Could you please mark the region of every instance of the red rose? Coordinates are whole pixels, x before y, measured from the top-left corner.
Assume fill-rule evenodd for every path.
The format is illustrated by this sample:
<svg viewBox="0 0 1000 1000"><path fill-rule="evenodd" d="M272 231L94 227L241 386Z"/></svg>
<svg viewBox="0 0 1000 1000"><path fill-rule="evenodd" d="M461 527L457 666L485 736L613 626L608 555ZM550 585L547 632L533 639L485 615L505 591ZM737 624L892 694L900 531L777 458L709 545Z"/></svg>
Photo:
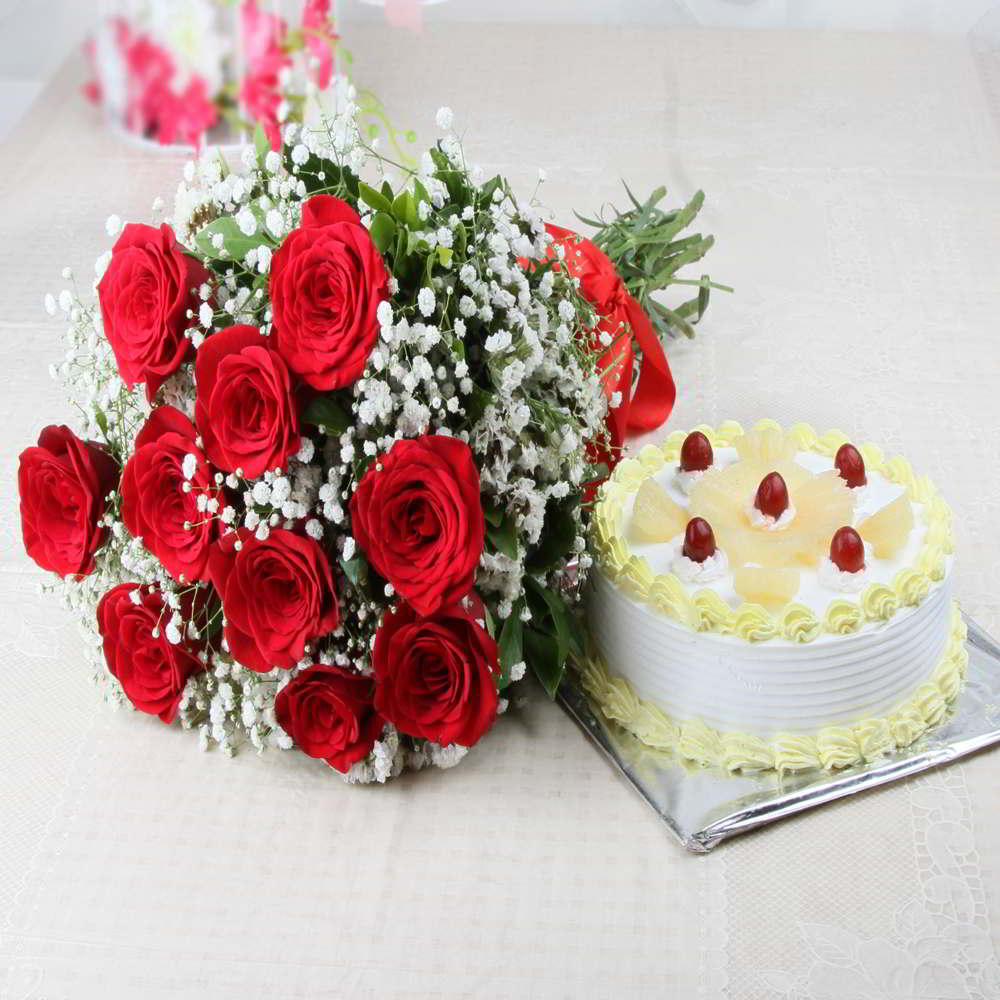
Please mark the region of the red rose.
<svg viewBox="0 0 1000 1000"><path fill-rule="evenodd" d="M480 499L480 477L470 448L458 439L441 435L425 435L419 438L399 440L377 465L370 466L350 501L354 536L374 567L419 614L429 614L464 597L472 587L484 544L485 524Z"/></svg>
<svg viewBox="0 0 1000 1000"><path fill-rule="evenodd" d="M105 497L116 486L119 474L116 462L100 444L80 440L68 427L50 425L42 430L36 446L25 449L20 455L18 477L23 540L26 552L40 567L63 576L89 574L94 568L94 554L106 540L108 530L101 523L105 510Z"/></svg>
<svg viewBox="0 0 1000 1000"><path fill-rule="evenodd" d="M301 226L290 233L273 256L269 283L277 348L293 370L316 389L328 390L353 384L359 378L376 341L378 326L376 313L379 303L389 298L389 276L381 257L357 213L346 203L330 195L315 195L303 205Z"/></svg>
<svg viewBox="0 0 1000 1000"><path fill-rule="evenodd" d="M189 323L186 313L198 300L192 291L209 279L209 274L199 262L185 253L167 223L158 229L147 225L128 224L113 248L111 262L97 287L105 334L115 355L121 377L129 388L140 382L145 382L147 397L151 403L160 386L185 360L192 345L183 335Z"/></svg>
<svg viewBox="0 0 1000 1000"><path fill-rule="evenodd" d="M198 648L186 640L173 645L166 636L166 625L172 616L160 593L142 588L136 583L125 583L115 587L103 596L97 608L98 625L103 641L103 650L109 670L118 680L128 698L137 709L157 716L167 724L174 720L185 685L189 677L206 669L197 656ZM133 601L133 593L138 593L138 604Z"/></svg>
<svg viewBox="0 0 1000 1000"><path fill-rule="evenodd" d="M245 528L223 536L214 546L209 558L209 572L213 584L222 601L226 622L224 635L231 653L243 666L258 672L269 672L273 667L291 668L306 655L306 643L335 629L339 621L338 605L329 560L317 541L283 529L273 529L265 540L259 540Z"/></svg>
<svg viewBox="0 0 1000 1000"><path fill-rule="evenodd" d="M208 457L218 468L232 472L239 468L246 478L256 478L267 470L286 466L288 459L300 450L298 405L291 376L285 363L275 350L271 338L263 336L257 328L249 326L233 326L209 337L198 351L195 368L197 389L196 420Z"/></svg>
<svg viewBox="0 0 1000 1000"><path fill-rule="evenodd" d="M343 773L369 753L383 728L384 720L373 707L373 683L370 679L341 667L321 664L306 668L278 693L275 703L275 712L279 725L307 755L324 760L332 767Z"/></svg>
<svg viewBox="0 0 1000 1000"><path fill-rule="evenodd" d="M494 674L498 669L496 643L458 604L429 617L421 618L412 607L405 604L385 614L377 632L373 656L376 682L375 709L407 735L426 738L445 746L455 743L466 747L474 745L491 726L496 716L497 696Z"/></svg>
<svg viewBox="0 0 1000 1000"><path fill-rule="evenodd" d="M163 406L154 410L137 436L134 455L127 462L122 477L122 518L130 533L142 539L145 546L175 579L189 581L206 579L209 548L218 536L218 516L198 508L198 496L218 501L220 508L225 505L223 493L215 486L213 472L195 441L195 427L183 413L171 406ZM194 473L188 481L184 475L185 456L189 454L195 457ZM190 489L186 493L184 487L189 481Z"/></svg>

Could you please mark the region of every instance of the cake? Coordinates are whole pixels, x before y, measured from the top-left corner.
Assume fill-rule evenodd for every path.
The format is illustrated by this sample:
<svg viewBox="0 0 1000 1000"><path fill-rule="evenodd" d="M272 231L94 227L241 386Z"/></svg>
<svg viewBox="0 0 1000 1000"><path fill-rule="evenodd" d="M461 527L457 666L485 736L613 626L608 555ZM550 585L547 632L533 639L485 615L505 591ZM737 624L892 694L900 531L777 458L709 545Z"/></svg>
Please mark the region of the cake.
<svg viewBox="0 0 1000 1000"><path fill-rule="evenodd" d="M786 430L767 420L748 432L733 421L670 435L662 446L648 445L619 464L596 498L593 525L595 563L588 587L589 643L580 665L581 684L606 717L619 723L649 746L673 751L682 758L735 771L833 769L863 763L910 744L943 719L962 686L967 661L964 624L951 594L952 546L951 511L927 476L917 476L903 457L886 458L876 444L853 445L839 430L820 434L804 423Z"/></svg>

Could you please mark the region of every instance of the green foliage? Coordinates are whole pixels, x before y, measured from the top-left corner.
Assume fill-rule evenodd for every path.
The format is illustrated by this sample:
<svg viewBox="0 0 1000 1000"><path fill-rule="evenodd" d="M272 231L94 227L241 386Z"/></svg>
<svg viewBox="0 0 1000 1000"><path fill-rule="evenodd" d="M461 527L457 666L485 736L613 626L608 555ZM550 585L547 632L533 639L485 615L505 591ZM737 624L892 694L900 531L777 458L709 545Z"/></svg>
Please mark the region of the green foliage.
<svg viewBox="0 0 1000 1000"><path fill-rule="evenodd" d="M523 646L523 624L519 615L524 605L524 599L520 598L513 606L511 613L503 623L497 640L498 658L501 674L498 680L498 688L503 689L510 683L510 672L513 665L520 662L524 659Z"/></svg>
<svg viewBox="0 0 1000 1000"><path fill-rule="evenodd" d="M199 251L210 260L226 260L241 261L249 250L264 245L274 246L275 242L265 228L262 219L258 218L257 230L251 237L243 233L233 216L223 216L210 223L198 232L195 241ZM222 235L222 248L217 250L212 241L217 234Z"/></svg>
<svg viewBox="0 0 1000 1000"><path fill-rule="evenodd" d="M525 567L531 572L542 572L553 568L558 562L569 554L577 534L578 524L574 515L578 502L577 498L562 502L550 501L547 507L540 539L536 548L528 556Z"/></svg>
<svg viewBox="0 0 1000 1000"><path fill-rule="evenodd" d="M530 577L525 577L525 590L528 607L531 612L531 620L523 626L523 648L525 661L535 674L550 698L554 698L562 681L569 652L578 646L574 631L576 625L570 608L559 594Z"/></svg>
<svg viewBox="0 0 1000 1000"><path fill-rule="evenodd" d="M697 279L681 278L678 273L681 269L702 259L714 243L714 237L698 233L686 236L680 235L696 218L704 202L704 194L699 190L682 208L665 211L657 207L667 194L665 186L657 187L645 202L640 202L624 184L631 206L623 212L612 207L613 217L593 219L577 215L581 221L597 230L591 240L608 255L622 276L628 290L639 302L660 334L694 336L694 325L708 309L710 289L733 291L729 287L712 282L706 274ZM673 285L695 286L699 289L691 298L672 308L653 298L653 294L667 289Z"/></svg>
<svg viewBox="0 0 1000 1000"><path fill-rule="evenodd" d="M324 428L329 435L339 435L353 425L354 419L351 414L349 405L345 406L335 394L327 394L314 397L305 408L303 415L305 422Z"/></svg>
<svg viewBox="0 0 1000 1000"><path fill-rule="evenodd" d="M494 523L488 518L486 522L486 534L489 541L496 551L514 560L518 558L519 549L517 528L514 516L504 512L498 523Z"/></svg>

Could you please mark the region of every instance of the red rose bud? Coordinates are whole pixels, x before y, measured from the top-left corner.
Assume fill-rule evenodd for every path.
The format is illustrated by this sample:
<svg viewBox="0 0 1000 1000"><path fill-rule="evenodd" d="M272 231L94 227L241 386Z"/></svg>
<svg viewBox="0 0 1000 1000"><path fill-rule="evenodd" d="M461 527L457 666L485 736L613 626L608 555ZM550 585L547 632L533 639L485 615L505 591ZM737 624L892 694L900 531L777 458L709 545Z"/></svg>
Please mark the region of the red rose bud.
<svg viewBox="0 0 1000 1000"><path fill-rule="evenodd" d="M846 482L847 486L853 488L863 486L867 483L865 464L862 455L856 447L849 443L843 443L835 455L835 466L841 478Z"/></svg>
<svg viewBox="0 0 1000 1000"><path fill-rule="evenodd" d="M413 607L405 604L385 614L377 632L373 656L376 683L375 704L378 711L404 733L414 737L422 737L447 746L453 744L469 747L477 743L496 719L497 695L495 678L499 672L496 643L459 604L441 610L429 617L420 617Z"/></svg>
<svg viewBox="0 0 1000 1000"><path fill-rule="evenodd" d="M789 506L789 497L786 484L782 476L777 472L771 472L764 477L758 487L754 501L754 506L765 515L777 520Z"/></svg>
<svg viewBox="0 0 1000 1000"><path fill-rule="evenodd" d="M269 283L275 339L278 351L293 371L315 389L326 390L352 385L361 374L376 341L378 331L377 308L381 302L389 299L389 274L378 251L354 208L331 195L315 195L303 205L301 226L289 234L272 257Z"/></svg>
<svg viewBox="0 0 1000 1000"><path fill-rule="evenodd" d="M370 753L385 724L373 705L374 686L371 679L339 666L319 664L307 667L278 692L275 702L275 715L280 726L308 756L325 760L330 766L343 773Z"/></svg>
<svg viewBox="0 0 1000 1000"><path fill-rule="evenodd" d="M175 579L188 582L206 579L209 550L219 533L219 521L209 513L198 510L198 496L219 501L219 509L225 506L224 495L214 482L214 474L196 443L196 430L190 420L174 407L164 406L154 410L137 436L134 453L127 463L122 476L122 518L131 535L143 538L143 544ZM188 480L184 474L184 462L188 454L194 455L196 462L193 475Z"/></svg>
<svg viewBox="0 0 1000 1000"><path fill-rule="evenodd" d="M830 560L842 571L852 573L862 570L865 565L865 558L864 545L860 535L853 527L845 526L837 530L833 536L830 548Z"/></svg>
<svg viewBox="0 0 1000 1000"><path fill-rule="evenodd" d="M270 337L264 337L256 327L241 325L228 328L208 337L198 352L196 362L197 393L195 418L208 458L219 468L231 473L240 468L245 478L256 478L268 470L287 467L288 459L300 450L298 404L288 367L275 349Z"/></svg>
<svg viewBox="0 0 1000 1000"><path fill-rule="evenodd" d="M692 431L684 440L680 454L680 468L684 471L702 471L707 469L713 464L714 456L712 445L706 435L698 431Z"/></svg>
<svg viewBox="0 0 1000 1000"><path fill-rule="evenodd" d="M283 529L272 529L266 539L260 540L245 528L220 537L209 554L209 576L222 602L226 622L224 635L232 654L243 667L259 672L267 672L276 667L290 669L306 656L306 644L336 628L339 622L338 604L329 559L317 541Z"/></svg>
<svg viewBox="0 0 1000 1000"><path fill-rule="evenodd" d="M117 678L126 696L138 710L157 716L167 724L174 720L188 678L206 669L198 658L199 645L184 639L179 643L171 643L165 633L172 614L159 592L147 590L132 582L117 586L103 596L97 608L98 627L103 641L103 650L109 671ZM191 614L191 603L189 599L181 614ZM132 595L138 592L138 603L134 603Z"/></svg>
<svg viewBox="0 0 1000 1000"><path fill-rule="evenodd" d="M27 554L43 569L65 576L90 574L94 568L94 555L107 538L108 530L102 523L107 495L117 486L119 471L116 462L101 444L81 441L68 427L50 425L42 430L36 446L25 449L20 455L18 477L23 543Z"/></svg>
<svg viewBox="0 0 1000 1000"><path fill-rule="evenodd" d="M147 225L128 224L113 248L111 260L98 286L98 294L105 335L115 355L121 377L130 389L138 383L145 383L147 399L151 402L163 381L181 366L191 350L191 342L183 335L190 322L187 316L188 308L197 308L197 286L209 280L210 274L199 262L185 253L167 223L155 228Z"/></svg>
<svg viewBox="0 0 1000 1000"><path fill-rule="evenodd" d="M695 562L701 563L712 557L717 549L714 533L708 521L700 517L693 517L686 526L682 551L683 555Z"/></svg>
<svg viewBox="0 0 1000 1000"><path fill-rule="evenodd" d="M459 439L442 435L424 435L418 438L400 440L366 472L350 502L354 537L374 567L419 614L426 615L458 601L472 589L485 538L485 522L480 499L480 477L471 449Z"/></svg>

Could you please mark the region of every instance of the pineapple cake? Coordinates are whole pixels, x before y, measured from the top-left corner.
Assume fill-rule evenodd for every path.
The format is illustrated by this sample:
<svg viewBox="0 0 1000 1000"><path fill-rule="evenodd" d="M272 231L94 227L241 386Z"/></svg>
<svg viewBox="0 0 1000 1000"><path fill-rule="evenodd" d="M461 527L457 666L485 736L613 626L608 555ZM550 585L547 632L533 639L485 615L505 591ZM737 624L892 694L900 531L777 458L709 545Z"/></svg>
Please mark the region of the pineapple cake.
<svg viewBox="0 0 1000 1000"><path fill-rule="evenodd" d="M854 445L839 430L820 434L804 423L785 430L771 420L746 431L736 422L671 434L661 447L649 445L620 463L598 494L592 537L595 561L588 592L589 641L578 665L582 684L607 717L624 725L646 744L707 765L735 770L841 768L866 762L914 742L943 719L961 687L967 662L964 625L951 595L952 541L950 510L927 476L917 476L903 457L886 458L875 444Z"/></svg>

